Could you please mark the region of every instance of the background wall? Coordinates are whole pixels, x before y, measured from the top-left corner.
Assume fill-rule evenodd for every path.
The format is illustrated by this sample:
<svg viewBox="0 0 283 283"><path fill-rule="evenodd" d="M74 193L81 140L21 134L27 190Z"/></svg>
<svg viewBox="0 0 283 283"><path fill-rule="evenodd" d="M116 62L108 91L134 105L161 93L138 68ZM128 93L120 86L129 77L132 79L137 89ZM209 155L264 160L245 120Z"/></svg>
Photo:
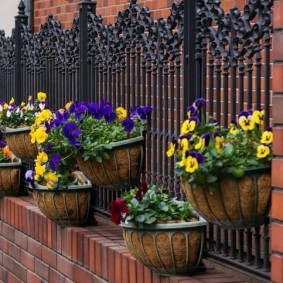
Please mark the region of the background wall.
<svg viewBox="0 0 283 283"><path fill-rule="evenodd" d="M10 35L12 30L13 27L14 29L15 21L15 17L17 14L18 9L17 9L19 2L19 0L8 0L10 1L4 0L0 0L0 8L1 6L0 13L0 30L4 30L6 35Z"/></svg>

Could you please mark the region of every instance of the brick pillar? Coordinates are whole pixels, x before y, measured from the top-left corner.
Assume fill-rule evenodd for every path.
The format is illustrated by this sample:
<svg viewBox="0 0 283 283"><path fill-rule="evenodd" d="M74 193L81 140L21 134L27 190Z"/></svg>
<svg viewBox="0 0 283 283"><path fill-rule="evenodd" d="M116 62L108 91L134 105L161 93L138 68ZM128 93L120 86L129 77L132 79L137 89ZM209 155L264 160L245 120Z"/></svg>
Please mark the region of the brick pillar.
<svg viewBox="0 0 283 283"><path fill-rule="evenodd" d="M283 243L282 239L283 231L283 111L282 113L283 105L283 48L282 50L283 42L283 0L278 0L274 2L274 15L273 24L274 28L273 41L273 56L274 60L272 84L273 96L272 100L273 108L273 129L274 135L273 152L275 157L272 163L272 184L273 188L272 197L272 205L271 214L272 218L271 231L271 249L272 251L271 264L272 282L279 283L283 283Z"/></svg>

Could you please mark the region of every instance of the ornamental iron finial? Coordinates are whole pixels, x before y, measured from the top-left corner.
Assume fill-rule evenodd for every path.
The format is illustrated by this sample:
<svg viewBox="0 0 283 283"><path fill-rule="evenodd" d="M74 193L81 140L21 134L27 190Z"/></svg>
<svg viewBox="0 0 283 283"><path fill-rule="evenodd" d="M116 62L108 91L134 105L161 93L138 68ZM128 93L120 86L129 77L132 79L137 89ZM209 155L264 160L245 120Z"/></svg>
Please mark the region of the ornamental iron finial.
<svg viewBox="0 0 283 283"><path fill-rule="evenodd" d="M24 15L25 13L25 6L23 1L21 0L18 6L18 15Z"/></svg>

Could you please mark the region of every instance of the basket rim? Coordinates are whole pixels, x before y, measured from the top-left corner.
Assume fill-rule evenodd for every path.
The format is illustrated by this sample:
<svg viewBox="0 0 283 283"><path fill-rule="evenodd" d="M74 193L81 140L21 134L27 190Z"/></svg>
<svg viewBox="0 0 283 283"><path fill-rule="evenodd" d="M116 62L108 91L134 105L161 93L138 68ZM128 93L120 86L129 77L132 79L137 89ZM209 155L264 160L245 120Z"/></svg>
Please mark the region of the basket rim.
<svg viewBox="0 0 283 283"><path fill-rule="evenodd" d="M31 130L31 127L29 126L25 126L16 128L5 127L4 129L4 133L11 134L9 133L13 133L26 132Z"/></svg>
<svg viewBox="0 0 283 283"><path fill-rule="evenodd" d="M20 158L16 157L15 157L13 161L13 162L4 163L0 163L0 168L3 167L20 167L22 166L22 162Z"/></svg>
<svg viewBox="0 0 283 283"><path fill-rule="evenodd" d="M49 189L44 185L42 185L37 182L35 182L35 185L34 190L38 191L47 192L45 191L51 192L55 192L53 193L60 192L64 192L80 190L86 189L90 189L92 188L92 184L90 180L86 178L86 176L81 172L80 172L85 182L85 184L71 185L68 186L67 189Z"/></svg>
<svg viewBox="0 0 283 283"><path fill-rule="evenodd" d="M121 227L126 228L138 230L143 230L147 231L152 230L169 230L167 231L178 230L186 229L190 228L203 227L207 226L208 223L202 216L198 215L199 216L199 220L198 221L190 222L172 223L152 224L140 224L132 222L132 223L127 222L129 223L122 222L120 225Z"/></svg>

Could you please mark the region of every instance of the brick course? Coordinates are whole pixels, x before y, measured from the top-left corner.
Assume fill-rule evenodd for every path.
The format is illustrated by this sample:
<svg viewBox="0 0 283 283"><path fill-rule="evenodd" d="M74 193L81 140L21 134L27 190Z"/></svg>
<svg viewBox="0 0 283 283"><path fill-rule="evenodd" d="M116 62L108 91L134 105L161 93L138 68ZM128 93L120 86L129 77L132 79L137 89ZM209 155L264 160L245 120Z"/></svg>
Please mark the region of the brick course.
<svg viewBox="0 0 283 283"><path fill-rule="evenodd" d="M282 137L283 115L282 111L283 103L283 83L282 85L283 77L283 54L280 42L283 42L283 20L282 16L283 8L283 0L274 1L274 13L273 22L274 32L273 36L274 42L278 43L273 45L273 58L274 62L273 77L273 90L274 92L273 99L274 142L273 146L275 157L273 161L272 174L272 184L276 187L273 191L272 196L272 208L271 213L272 217L271 236L271 245L272 251L271 264L272 282L278 283L283 282L283 256L282 237L280 236L283 230L283 214L282 205L283 179L281 178L283 171L283 151L282 147L283 141Z"/></svg>

